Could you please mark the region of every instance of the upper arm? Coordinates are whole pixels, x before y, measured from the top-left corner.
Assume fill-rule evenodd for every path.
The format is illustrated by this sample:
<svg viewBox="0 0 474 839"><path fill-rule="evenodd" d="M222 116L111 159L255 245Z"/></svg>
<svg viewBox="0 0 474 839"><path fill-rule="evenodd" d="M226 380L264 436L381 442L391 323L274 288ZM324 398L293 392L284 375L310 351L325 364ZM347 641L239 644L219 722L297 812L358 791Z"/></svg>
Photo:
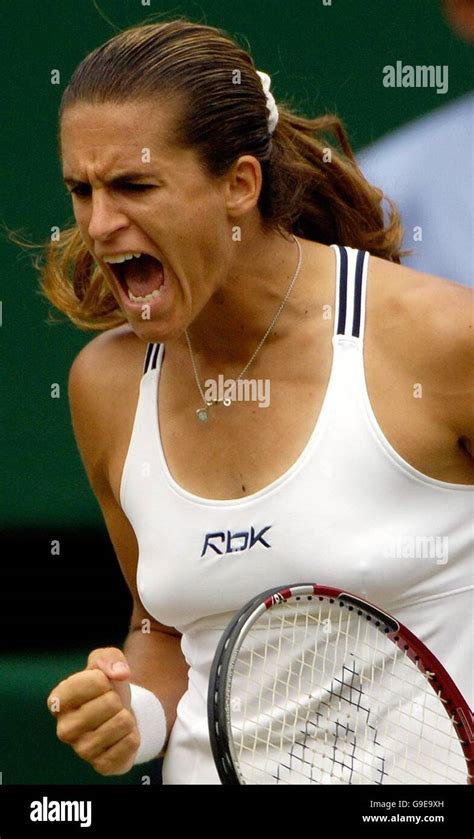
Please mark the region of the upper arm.
<svg viewBox="0 0 474 839"><path fill-rule="evenodd" d="M429 391L436 399L439 414L455 440L472 455L474 448L474 345L473 324L474 290L451 281L428 275L423 275L428 282L421 288L415 289L411 296L411 302L416 296L417 328L423 362L430 375Z"/></svg>
<svg viewBox="0 0 474 839"><path fill-rule="evenodd" d="M472 455L474 451L474 290L449 280L401 266L392 265L373 257L378 276L387 290L381 297L385 309L379 313L380 328L398 362L416 382L423 385L423 398L429 400L430 410L448 432L454 444L460 444Z"/></svg>
<svg viewBox="0 0 474 839"><path fill-rule="evenodd" d="M120 567L132 596L133 602L130 630L141 628L142 619L148 619L152 629L179 636L179 631L160 623L148 613L141 603L136 584L136 576L138 560L138 546L133 528L115 498L107 476L107 455L110 442L110 400L107 391L107 378L104 361L107 350L105 344L106 335L100 335L84 347L73 362L69 376L69 398L72 422L77 445L92 489L101 509L108 533L115 551Z"/></svg>
<svg viewBox="0 0 474 839"><path fill-rule="evenodd" d="M103 482L98 481L93 488L102 512L109 536L113 545L119 564L133 599L133 608L129 630L141 629L143 619L149 620L151 629L168 633L180 637L180 633L172 627L166 626L158 622L144 607L140 599L136 584L136 576L138 560L138 546L135 534L127 518L117 502L109 486Z"/></svg>
<svg viewBox="0 0 474 839"><path fill-rule="evenodd" d="M438 342L442 355L440 366L444 368L447 391L446 401L450 423L466 449L472 456L474 449L474 335L473 325L474 303L474 290L449 282L444 303L438 314Z"/></svg>

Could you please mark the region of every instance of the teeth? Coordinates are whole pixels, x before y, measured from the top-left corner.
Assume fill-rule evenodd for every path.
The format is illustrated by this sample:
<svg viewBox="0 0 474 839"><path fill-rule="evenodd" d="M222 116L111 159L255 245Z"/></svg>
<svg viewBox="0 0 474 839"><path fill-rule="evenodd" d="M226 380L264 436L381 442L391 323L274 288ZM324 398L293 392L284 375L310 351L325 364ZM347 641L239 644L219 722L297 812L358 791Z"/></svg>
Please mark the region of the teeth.
<svg viewBox="0 0 474 839"><path fill-rule="evenodd" d="M138 253L126 253L118 255L110 256L103 256L104 261L108 263L115 264L121 263L134 258L138 258L142 255L139 251Z"/></svg>
<svg viewBox="0 0 474 839"><path fill-rule="evenodd" d="M151 301L159 296L161 291L161 286L160 289L156 289L151 293L143 297L141 296L135 296L128 288L128 294L129 298L132 302L139 303Z"/></svg>
<svg viewBox="0 0 474 839"><path fill-rule="evenodd" d="M140 252L131 252L117 255L105 256L103 258L105 262L115 264L120 264L125 262L134 258L139 258L143 254ZM127 286L128 295L130 300L135 303L145 303L157 298L160 294L161 288L155 290L145 296L135 296Z"/></svg>

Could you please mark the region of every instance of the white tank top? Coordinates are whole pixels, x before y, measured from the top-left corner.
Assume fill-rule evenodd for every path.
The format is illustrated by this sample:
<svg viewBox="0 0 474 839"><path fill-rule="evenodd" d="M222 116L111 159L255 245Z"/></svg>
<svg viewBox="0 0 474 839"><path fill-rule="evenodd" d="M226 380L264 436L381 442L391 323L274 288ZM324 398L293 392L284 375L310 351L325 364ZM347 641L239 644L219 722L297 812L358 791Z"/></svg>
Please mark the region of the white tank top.
<svg viewBox="0 0 474 839"><path fill-rule="evenodd" d="M161 445L157 406L160 369L165 347L149 344L132 434L121 481L120 502L134 530L140 548L136 583L143 605L157 620L182 632L182 650L189 667L189 685L179 704L163 767L163 781L168 784L219 784L210 749L207 718L207 693L210 668L219 637L233 614L257 593L275 586L308 581L340 587L360 595L394 615L431 648L450 674L469 703L473 704L473 635L474 621L472 529L474 506L474 486L444 482L428 477L407 463L387 441L371 409L364 373L363 350L368 252L332 245L336 255L336 287L332 369L322 408L306 446L294 464L267 487L242 499L210 500L195 495L179 486L170 474Z"/></svg>

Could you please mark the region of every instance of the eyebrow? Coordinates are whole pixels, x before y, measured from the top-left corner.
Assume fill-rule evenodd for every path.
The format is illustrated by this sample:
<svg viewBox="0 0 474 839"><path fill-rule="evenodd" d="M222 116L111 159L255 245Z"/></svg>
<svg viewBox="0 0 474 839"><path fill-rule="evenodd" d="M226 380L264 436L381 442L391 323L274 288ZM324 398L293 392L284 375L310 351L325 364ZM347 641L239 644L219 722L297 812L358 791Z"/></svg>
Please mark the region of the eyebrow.
<svg viewBox="0 0 474 839"><path fill-rule="evenodd" d="M117 184L125 181L149 179L151 177L155 177L152 173L146 172L122 172L105 179L100 179L103 183L110 184ZM88 181L82 181L69 177L64 177L63 179L65 184L71 186L88 185Z"/></svg>

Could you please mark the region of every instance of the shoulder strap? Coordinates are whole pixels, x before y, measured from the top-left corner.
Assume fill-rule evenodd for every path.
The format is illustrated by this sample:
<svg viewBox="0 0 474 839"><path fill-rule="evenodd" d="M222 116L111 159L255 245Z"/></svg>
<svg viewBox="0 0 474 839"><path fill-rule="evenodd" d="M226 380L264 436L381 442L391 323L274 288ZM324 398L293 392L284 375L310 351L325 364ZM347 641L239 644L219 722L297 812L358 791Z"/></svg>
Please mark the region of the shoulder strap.
<svg viewBox="0 0 474 839"><path fill-rule="evenodd" d="M143 376L150 370L156 368L157 361L160 344L149 343L147 348L144 365L143 372Z"/></svg>
<svg viewBox="0 0 474 839"><path fill-rule="evenodd" d="M367 271L369 259L369 252L355 249L347 246L330 245L335 250L337 263L336 276L336 306L334 336L340 336L363 341L365 320L366 287L367 281Z"/></svg>

